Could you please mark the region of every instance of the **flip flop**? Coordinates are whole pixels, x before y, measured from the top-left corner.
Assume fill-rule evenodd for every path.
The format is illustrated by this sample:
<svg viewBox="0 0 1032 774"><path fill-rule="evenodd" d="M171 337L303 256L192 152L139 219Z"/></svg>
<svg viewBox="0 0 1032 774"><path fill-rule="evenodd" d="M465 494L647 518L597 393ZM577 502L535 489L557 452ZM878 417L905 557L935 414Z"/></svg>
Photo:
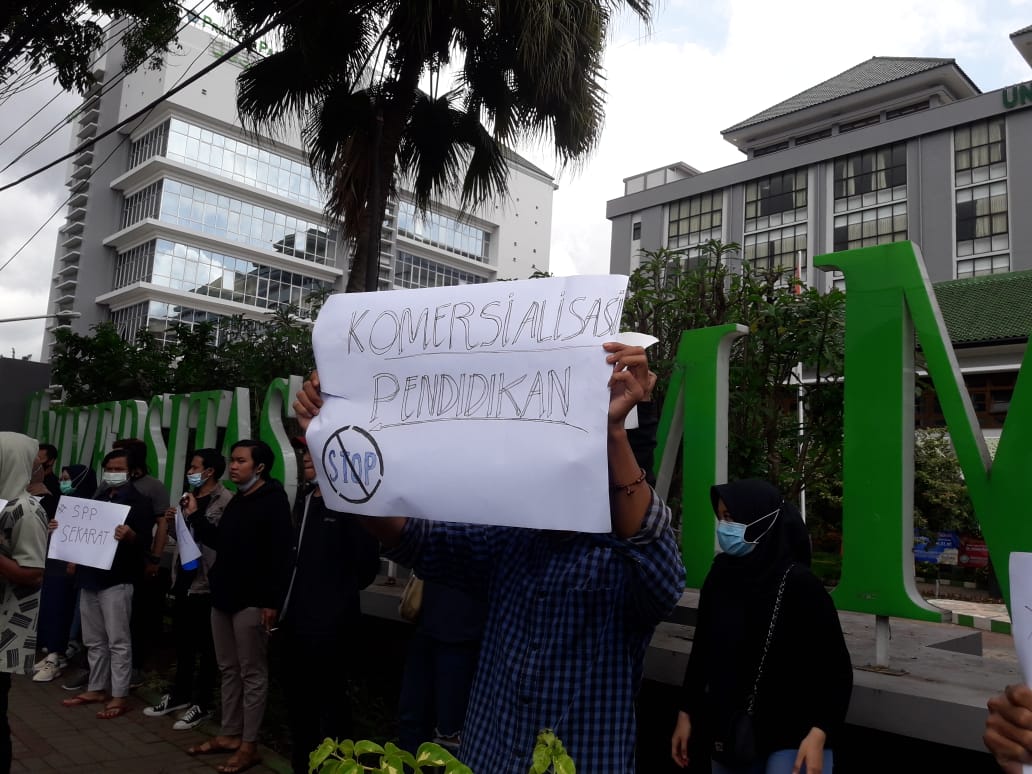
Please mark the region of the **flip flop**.
<svg viewBox="0 0 1032 774"><path fill-rule="evenodd" d="M102 710L96 713L96 717L99 719L113 719L121 716L129 712L129 707L126 703L121 705L111 706L107 706Z"/></svg>
<svg viewBox="0 0 1032 774"><path fill-rule="evenodd" d="M62 700L62 705L66 707L71 707L97 703L103 703L108 700L105 698L95 698L89 697L84 694L81 694L74 697Z"/></svg>
<svg viewBox="0 0 1032 774"><path fill-rule="evenodd" d="M188 748L187 754L193 756L209 755L229 753L235 753L240 748L236 747L228 747L216 744L214 740L209 740L197 746Z"/></svg>
<svg viewBox="0 0 1032 774"><path fill-rule="evenodd" d="M223 774L239 774L248 770L260 764L262 759L257 753L253 753L246 760L238 761L236 755L232 757L225 763L216 767L217 771Z"/></svg>

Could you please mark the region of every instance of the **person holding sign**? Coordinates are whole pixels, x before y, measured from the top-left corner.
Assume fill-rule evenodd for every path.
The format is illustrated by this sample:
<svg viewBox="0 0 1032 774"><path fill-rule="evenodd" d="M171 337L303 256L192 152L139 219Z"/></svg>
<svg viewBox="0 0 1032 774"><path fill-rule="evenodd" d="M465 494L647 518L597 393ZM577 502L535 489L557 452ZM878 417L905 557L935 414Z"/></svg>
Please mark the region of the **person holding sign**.
<svg viewBox="0 0 1032 774"><path fill-rule="evenodd" d="M216 525L199 516L197 498L188 493L183 509L198 541L217 553L209 574L212 608L211 622L217 660L222 674L222 730L216 738L188 750L191 755L232 752L231 758L217 769L227 774L244 771L260 763L256 745L264 713L268 688L267 638L276 625L278 610L286 593L291 541L290 504L282 484L270 477L274 458L271 448L261 440L241 440L232 446L229 463L229 478L238 488Z"/></svg>
<svg viewBox="0 0 1032 774"><path fill-rule="evenodd" d="M174 602L172 624L176 648L176 670L173 686L155 705L145 709L144 714L151 717L161 717L180 709L186 710L173 726L174 730L190 730L211 716L212 696L217 674L217 667L211 625L211 596L208 576L216 557L214 550L201 543L201 556L194 569L184 569L178 549L172 568ZM186 483L195 500L196 510L191 517L196 520L202 519L216 526L233 495L220 481L226 467L223 455L214 448L195 450L190 456L190 464L186 473ZM177 508L169 508L165 515L169 523L168 533L178 541L181 536L177 531L175 516Z"/></svg>
<svg viewBox="0 0 1032 774"><path fill-rule="evenodd" d="M43 583L38 643L47 652L47 656L35 667L34 682L49 682L60 676L68 663L67 652L77 600L75 588L74 566L70 567L68 562L60 559L47 558ZM84 465L74 464L62 468L58 486L61 495L86 499L92 498L97 490L96 475L92 469Z"/></svg>
<svg viewBox="0 0 1032 774"><path fill-rule="evenodd" d="M672 612L683 591L684 572L669 510L648 484L628 439L625 420L633 406L646 399L655 381L643 348L612 342L601 345L599 355L611 368L606 442L609 477L609 533L570 532L451 523L396 517L371 517L362 519L397 562L414 567L420 577L473 589L488 589L488 615L478 667L458 756L475 771L499 774L529 770L538 731L550 727L560 737L579 769L588 772L635 771L635 698L640 682L645 651L657 624ZM298 394L293 408L305 429L323 404L316 372ZM525 481L526 508L549 511L548 499L539 497L533 480ZM462 480L455 480L455 498L462 498Z"/></svg>
<svg viewBox="0 0 1032 774"><path fill-rule="evenodd" d="M0 432L0 644L0 758L0 774L10 772L12 761L12 744L7 712L12 672L28 673L35 656L36 622L46 554L47 527L45 511L36 499L27 492L38 448L36 440L18 433Z"/></svg>
<svg viewBox="0 0 1032 774"><path fill-rule="evenodd" d="M102 480L106 487L97 496L97 500L130 506L125 523L114 528L113 537L118 543L110 569L106 570L79 563L76 568L76 578L80 593L80 611L84 643L88 650L89 670L88 690L64 701L64 705L69 707L95 703L106 703L105 708L97 713L97 719L114 719L126 713L132 668L132 651L130 625L133 601L133 584L142 577L146 552L152 526L152 502L139 493L130 481L130 452L124 449L110 451L104 458ZM56 527L61 528L59 518Z"/></svg>
<svg viewBox="0 0 1032 774"><path fill-rule="evenodd" d="M983 740L986 746L1006 774L1022 774L1024 766L1032 765L1032 689L1026 683L1008 686L1004 693L989 700L988 705L989 711Z"/></svg>

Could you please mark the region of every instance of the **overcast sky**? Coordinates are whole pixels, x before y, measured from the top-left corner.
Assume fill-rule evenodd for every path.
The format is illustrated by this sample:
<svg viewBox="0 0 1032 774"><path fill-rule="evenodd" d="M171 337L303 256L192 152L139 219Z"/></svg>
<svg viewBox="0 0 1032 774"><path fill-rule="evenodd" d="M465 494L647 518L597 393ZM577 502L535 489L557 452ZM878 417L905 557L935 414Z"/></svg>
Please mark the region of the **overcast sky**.
<svg viewBox="0 0 1032 774"><path fill-rule="evenodd" d="M597 151L579 169L560 171L543 147L523 147L519 151L546 170L554 170L560 187L554 198L551 270L558 274L608 272L610 226L605 218L605 201L622 195L622 178L681 160L705 172L745 158L721 138L720 130L873 56L952 57L984 92L1032 78L1032 71L1009 42L1009 33L1032 24L1032 0L871 0L849 4L815 0L662 0L650 30L625 16L614 28L606 58L608 96L605 129ZM64 221L61 213L0 274L0 319L46 313L57 229ZM4 263L63 201L65 168L60 167L0 195L0 264ZM0 168L77 106L76 96L61 94L39 117L0 146ZM0 323L0 353L40 357L44 322ZM0 106L0 140L57 92L44 83ZM0 176L0 184L68 150L71 139L67 129Z"/></svg>

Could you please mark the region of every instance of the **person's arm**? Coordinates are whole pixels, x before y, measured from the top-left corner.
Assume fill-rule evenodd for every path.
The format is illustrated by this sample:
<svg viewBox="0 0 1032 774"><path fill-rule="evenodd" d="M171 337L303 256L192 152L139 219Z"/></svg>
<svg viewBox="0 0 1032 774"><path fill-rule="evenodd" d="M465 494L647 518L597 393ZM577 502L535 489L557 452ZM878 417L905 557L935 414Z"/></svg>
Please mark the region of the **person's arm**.
<svg viewBox="0 0 1032 774"><path fill-rule="evenodd" d="M989 714L987 718L983 742L999 764L1007 774L1019 774L1022 770L1022 764L1032 764L1032 690L1028 685L1020 684L1007 687L1004 693L989 700L988 704Z"/></svg>
<svg viewBox="0 0 1032 774"><path fill-rule="evenodd" d="M183 496L184 503L183 508L184 517L192 529L195 540L217 551L219 550L220 532L218 520L214 521L207 517L208 513L198 514L198 502L192 493L188 493ZM218 517L220 521L224 508L218 511ZM209 510L213 507L209 505Z"/></svg>
<svg viewBox="0 0 1032 774"><path fill-rule="evenodd" d="M297 419L303 433L306 433L311 421L318 413L323 404L320 381L317 371L313 371L298 392L293 405ZM385 550L390 550L398 545L407 520L405 517L355 517L360 519L363 526L378 540Z"/></svg>
<svg viewBox="0 0 1032 774"><path fill-rule="evenodd" d="M652 499L651 489L645 481L646 472L638 463L624 427L627 415L636 404L645 399L655 382L655 375L649 371L647 357L643 348L609 342L602 346L607 353L606 362L612 365L613 371L609 381L610 395L607 434L607 450L609 471L611 516L614 534L623 539L631 538L641 530Z"/></svg>
<svg viewBox="0 0 1032 774"><path fill-rule="evenodd" d="M169 523L165 516L164 511L155 517L155 523L154 534L146 567L146 573L147 577L156 577L160 567L160 562L166 546L169 532Z"/></svg>
<svg viewBox="0 0 1032 774"><path fill-rule="evenodd" d="M31 503L35 508L39 508L39 513L27 504L12 504L7 507L21 507L25 509L21 517L15 521L11 535L12 557L0 556L0 576L14 585L35 588L41 586L46 558L48 529L42 507L37 503Z"/></svg>

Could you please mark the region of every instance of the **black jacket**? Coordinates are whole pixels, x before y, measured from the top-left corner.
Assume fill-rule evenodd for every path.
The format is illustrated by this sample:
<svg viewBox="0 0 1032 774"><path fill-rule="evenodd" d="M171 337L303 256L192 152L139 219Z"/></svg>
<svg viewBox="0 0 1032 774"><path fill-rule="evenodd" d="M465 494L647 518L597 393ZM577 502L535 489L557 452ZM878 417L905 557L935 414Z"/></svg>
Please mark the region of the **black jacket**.
<svg viewBox="0 0 1032 774"><path fill-rule="evenodd" d="M288 596L282 611L283 625L294 632L305 636L335 638L345 633L361 613L359 592L374 580L379 569L379 543L359 523L354 515L329 510L321 496L309 494L302 500L303 506L294 540L292 571Z"/></svg>
<svg viewBox="0 0 1032 774"><path fill-rule="evenodd" d="M209 575L213 608L232 614L249 607L279 609L285 593L291 542L290 507L286 493L278 480L267 481L250 495L234 494L217 525L194 514L189 521L196 539L217 551Z"/></svg>
<svg viewBox="0 0 1032 774"><path fill-rule="evenodd" d="M701 590L697 624L683 689L681 707L703 731L719 738L737 712L744 711L755 681L781 579L788 572L781 610L758 688L754 717L757 751L764 756L781 749L795 749L815 725L827 734L826 748L833 748L844 721L852 690L852 668L836 609L820 581L811 573L809 541L798 511L766 482L744 481L714 488L714 507L718 497L724 500L736 522L757 524L746 531L746 539L759 541L753 551L744 558L718 554ZM776 512L772 527L759 517Z"/></svg>
<svg viewBox="0 0 1032 774"><path fill-rule="evenodd" d="M132 584L142 580L145 567L145 557L149 550L154 526L153 510L150 499L139 493L130 482L116 489L106 489L94 499L131 506L125 522L135 533L134 541L123 540L119 542L110 571L79 564L76 569L76 578L78 586L90 590L98 590L124 583Z"/></svg>

